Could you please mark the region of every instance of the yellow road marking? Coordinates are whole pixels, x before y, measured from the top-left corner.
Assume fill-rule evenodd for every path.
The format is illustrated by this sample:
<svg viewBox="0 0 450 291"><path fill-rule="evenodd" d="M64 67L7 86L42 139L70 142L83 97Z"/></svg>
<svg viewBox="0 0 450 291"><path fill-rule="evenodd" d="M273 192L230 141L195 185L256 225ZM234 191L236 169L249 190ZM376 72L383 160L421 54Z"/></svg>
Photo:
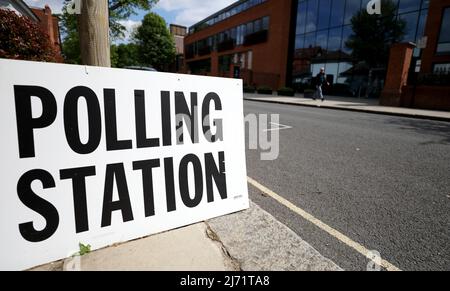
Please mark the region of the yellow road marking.
<svg viewBox="0 0 450 291"><path fill-rule="evenodd" d="M249 183L262 192L275 200L286 207L329 234L366 257L370 259L371 252L366 248L360 244L354 241L345 235L321 221L302 209L292 203L271 190L249 177L247 177ZM380 265L384 268L389 271L401 271L398 267L383 259L381 259Z"/></svg>

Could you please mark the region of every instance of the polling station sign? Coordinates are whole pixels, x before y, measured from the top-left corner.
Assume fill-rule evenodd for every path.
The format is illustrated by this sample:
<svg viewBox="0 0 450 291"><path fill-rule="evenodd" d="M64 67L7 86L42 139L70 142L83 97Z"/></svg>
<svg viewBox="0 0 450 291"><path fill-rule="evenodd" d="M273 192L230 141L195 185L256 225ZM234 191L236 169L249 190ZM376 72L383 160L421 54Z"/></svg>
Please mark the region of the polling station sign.
<svg viewBox="0 0 450 291"><path fill-rule="evenodd" d="M21 270L70 256L79 250L79 243L88 244L95 249L168 230L248 208L249 204L246 176L242 84L241 80L69 65L7 60L0 59L0 134L1 138L0 159L0 269Z"/></svg>

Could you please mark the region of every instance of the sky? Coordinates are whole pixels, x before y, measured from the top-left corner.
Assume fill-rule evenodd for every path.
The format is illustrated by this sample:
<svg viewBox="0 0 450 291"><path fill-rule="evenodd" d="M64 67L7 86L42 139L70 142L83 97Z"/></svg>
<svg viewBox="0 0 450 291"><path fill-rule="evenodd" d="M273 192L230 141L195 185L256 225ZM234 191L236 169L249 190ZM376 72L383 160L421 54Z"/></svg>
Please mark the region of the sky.
<svg viewBox="0 0 450 291"><path fill-rule="evenodd" d="M238 0L159 0L158 4L151 10L157 13L163 17L168 24L176 24L186 26L190 26L216 12L237 1ZM54 13L60 13L64 0L24 0L28 5L32 6L43 7L48 4ZM138 25L139 25L143 17L148 12L144 11L137 11L137 14L132 16L128 19L123 21L122 23L127 29L126 38L120 42L126 42L132 30Z"/></svg>

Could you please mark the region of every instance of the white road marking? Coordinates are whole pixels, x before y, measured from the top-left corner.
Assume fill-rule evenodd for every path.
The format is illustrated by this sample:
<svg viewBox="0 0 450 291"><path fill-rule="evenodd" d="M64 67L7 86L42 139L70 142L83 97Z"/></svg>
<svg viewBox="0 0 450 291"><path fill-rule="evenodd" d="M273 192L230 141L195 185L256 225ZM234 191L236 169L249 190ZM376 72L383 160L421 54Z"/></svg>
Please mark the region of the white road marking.
<svg viewBox="0 0 450 291"><path fill-rule="evenodd" d="M291 126L280 124L272 122L269 123L272 125L278 126L275 128L265 129L264 132L280 130L288 129L292 129L293 127Z"/></svg>
<svg viewBox="0 0 450 291"><path fill-rule="evenodd" d="M247 176L248 183L252 185L256 188L261 191L300 216L305 219L345 244L364 256L370 259L372 252L360 244L354 241L345 235L321 221L305 211L284 198L259 183L253 179ZM398 267L383 259L381 261L381 266L390 271L401 271Z"/></svg>

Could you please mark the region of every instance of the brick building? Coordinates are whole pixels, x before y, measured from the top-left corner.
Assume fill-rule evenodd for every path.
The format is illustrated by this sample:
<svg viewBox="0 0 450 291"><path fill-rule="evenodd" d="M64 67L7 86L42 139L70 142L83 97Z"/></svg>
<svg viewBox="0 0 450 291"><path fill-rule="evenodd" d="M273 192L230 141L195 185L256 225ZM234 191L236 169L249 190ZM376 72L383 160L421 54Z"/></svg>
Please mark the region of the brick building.
<svg viewBox="0 0 450 291"><path fill-rule="evenodd" d="M309 84L321 67L325 67L329 81L338 94L353 96L380 96L387 80L396 78L388 75L388 67L376 68L368 68L352 57L352 50L345 45L352 33L351 19L354 14L366 7L369 0L241 0L210 16L191 27L185 39L185 55L186 69L187 73L217 76L242 78L245 84L261 86L269 86L275 89L287 85L301 90L303 85ZM406 86L419 74L450 73L450 0L392 0L396 6L395 17L404 21L406 25L403 43L423 43L427 39L425 47L411 47L408 61L402 65L409 65L401 87ZM436 108L423 103L393 102L397 105ZM431 103L435 93L430 93L426 103ZM420 67L420 73L416 73L416 67Z"/></svg>
<svg viewBox="0 0 450 291"><path fill-rule="evenodd" d="M49 37L50 42L54 47L59 56L60 56L59 61L63 61L61 51L61 43L59 27L59 21L57 17L52 14L50 7L46 4L45 8L29 7L24 1L20 0L0 0L0 9L8 9L13 11L22 16L27 17L40 26L41 28Z"/></svg>

